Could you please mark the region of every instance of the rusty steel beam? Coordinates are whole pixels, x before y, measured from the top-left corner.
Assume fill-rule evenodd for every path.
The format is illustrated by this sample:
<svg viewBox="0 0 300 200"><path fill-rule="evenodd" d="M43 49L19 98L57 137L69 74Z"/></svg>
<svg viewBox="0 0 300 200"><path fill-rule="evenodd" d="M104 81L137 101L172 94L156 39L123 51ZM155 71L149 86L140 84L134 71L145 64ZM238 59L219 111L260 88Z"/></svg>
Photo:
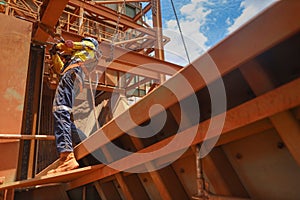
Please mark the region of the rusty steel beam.
<svg viewBox="0 0 300 200"><path fill-rule="evenodd" d="M121 48L115 47L114 58L114 62L118 62L125 63L128 65L134 66L145 70L164 74L168 75L172 75L184 68L180 66L169 62L160 60L155 58L131 51ZM102 42L100 47L104 54L104 57L109 57L109 53L111 49L111 45L109 43L103 42Z"/></svg>
<svg viewBox="0 0 300 200"><path fill-rule="evenodd" d="M142 11L139 12L133 19L133 21L137 21L139 19L146 13L151 9L152 5L151 3L147 4L142 10Z"/></svg>
<svg viewBox="0 0 300 200"><path fill-rule="evenodd" d="M12 182L8 182L1 185L0 186L0 191L4 190L17 188L34 187L46 184L53 183L61 183L70 181L86 175L97 169L101 169L104 165L102 164L98 164L100 165L90 166L73 170L68 172L64 172L46 176L20 181Z"/></svg>
<svg viewBox="0 0 300 200"><path fill-rule="evenodd" d="M245 126L257 121L274 115L285 110L293 108L300 105L300 93L297 92L300 85L300 79L297 79L278 88L236 107L228 111L226 120L221 135L225 135L231 131ZM88 167L44 177L39 176L30 180L27 180L1 185L0 190L15 188L19 188L50 183L65 182L71 181L67 185L66 189L69 190L86 184L118 173L120 171L102 164L94 166ZM114 162L114 166L118 166L120 169L125 170L171 154L183 148L186 148L185 144L179 144L174 148L170 148L159 154L152 154L149 156L145 156L141 159L136 159L133 154ZM165 139L141 150L137 153L142 153L153 152L167 145L176 137L180 141L184 141L186 137L194 133L190 130L194 128L192 127L175 135ZM205 138L205 132L209 127L211 119L209 119L196 126L198 131L194 139L190 145L194 145L203 142ZM214 137L221 133L216 133L210 137ZM79 155L78 159L82 158L84 155ZM213 118L217 118L220 116L216 116ZM101 139L97 141L101 143Z"/></svg>
<svg viewBox="0 0 300 200"><path fill-rule="evenodd" d="M88 11L105 18L113 21L116 22L118 21L118 14L114 11L104 6L100 5L93 5L89 3L84 2L79 0L69 0L69 4L81 7ZM129 17L124 15L121 15L120 18L120 24L139 30L139 31L147 34L153 36L155 36L155 32L152 30L148 28L146 28L138 24L132 20L133 19Z"/></svg>
<svg viewBox="0 0 300 200"><path fill-rule="evenodd" d="M155 48L154 53L155 51L155 57L161 60L163 60L165 59L164 50L163 40L162 25L162 21L161 8L160 1L156 1L156 4L154 5L152 5L152 12L153 25L156 29L156 37L157 39L155 41ZM155 11L154 13L153 11L154 9Z"/></svg>
<svg viewBox="0 0 300 200"><path fill-rule="evenodd" d="M231 131L243 127L252 123L271 116L283 111L300 105L300 93L297 92L300 87L300 79L296 80L265 94L247 102L228 111L224 127L221 133L216 133L206 140L221 134L221 135L225 135ZM205 133L210 125L211 119L209 119L195 126L185 130L175 135L156 143L137 152L138 153L143 153L154 152L164 147L174 140L176 136L178 141L184 141L189 137L194 134L192 130L197 127L197 134L190 145L195 145L204 141L205 137ZM134 153L126 157L116 161L110 166L117 166L119 170L124 171L133 167L153 161L153 160L167 156L179 150L187 147L183 142L175 146L177 148L169 148L162 152L141 157L137 158ZM84 177L75 180L67 184L66 189L69 190L86 184L112 175L119 172L119 171L108 166L106 166L98 170L96 170ZM213 118L217 118L220 116L216 116ZM165 161L167 164L168 160Z"/></svg>
<svg viewBox="0 0 300 200"><path fill-rule="evenodd" d="M96 89L99 90L112 93L114 92L122 94L125 94L125 90L120 88L107 86L105 85L99 84Z"/></svg>
<svg viewBox="0 0 300 200"><path fill-rule="evenodd" d="M102 59L98 62L98 66L96 68L97 70L102 71L108 69L122 72L132 74L138 75L153 79L158 79L159 75L159 73L144 69L139 68L133 65L128 65L130 64L115 61L111 63L107 63L104 59Z"/></svg>
<svg viewBox="0 0 300 200"><path fill-rule="evenodd" d="M68 0L61 0L57 1L53 0L49 0L46 9L45 9L41 18L41 23L46 25L50 27L54 27L58 21L59 18L62 14L64 9L68 2ZM36 31L33 35L33 39L40 42L45 42L49 38L49 34L47 33L39 27L38 27Z"/></svg>
<svg viewBox="0 0 300 200"><path fill-rule="evenodd" d="M146 83L151 81L151 79L149 78L144 78L144 79L134 84L127 87L126 90L127 91L138 88L140 86Z"/></svg>
<svg viewBox="0 0 300 200"><path fill-rule="evenodd" d="M263 13L258 17L217 45L206 54L202 56L190 65L185 68L164 84L168 87L173 86L181 92L182 99L178 99L168 90L165 87L161 86L134 105L127 111L130 115L134 117L134 121L138 124L142 123L149 118L148 112L151 106L158 103L166 109L181 100L190 95L192 91L187 91L184 85L178 83L179 76L184 76L189 82L196 92L220 77L215 74L211 74L209 82L205 82L194 67L199 67L209 70L214 65L209 61L212 57L222 76L239 67L239 65L286 39L300 30L300 25L296 19L300 18L300 14L299 10L300 6L300 1L280 1ZM107 136L110 141L124 134L124 132L118 126L114 120L112 120L91 136L75 147L75 154L79 159L90 153L90 151L94 150L106 144L102 139L102 132L109 133ZM128 120L125 112L118 117L119 120L124 121ZM273 21L277 16L281 16L274 25ZM100 141L95 146L94 141ZM87 145L90 149L86 149ZM163 98L167 96L169 98Z"/></svg>
<svg viewBox="0 0 300 200"><path fill-rule="evenodd" d="M290 111L285 111L272 116L269 118L275 128L286 146L293 157L300 167L300 152L299 148L300 138L300 126L298 121L293 115ZM242 74L254 92L257 96L275 88L275 86L271 79L258 62L254 61L250 61L240 69Z"/></svg>
<svg viewBox="0 0 300 200"><path fill-rule="evenodd" d="M175 103L191 95L191 91L187 90L185 84L180 84L178 81L182 75L189 81L191 87L196 91L200 90L208 84L219 78L218 74L211 73L207 84L196 69L196 67L208 70L216 64L222 76L237 68L244 62L254 57L290 36L300 30L300 23L295 19L300 18L300 12L298 12L300 5L300 1L287 2L281 1L254 20L242 29L229 37L224 41L202 56L190 65L185 68L172 78L165 82L162 87L160 86L152 93L146 96L124 113L117 118L122 121L126 121L128 113L134 117L134 121L138 124L145 122L149 117L148 112L153 104L160 104L166 109ZM92 145L91 142L100 139L103 132L108 133L111 141L124 133L113 120L108 123L100 130L84 141L75 148L75 152L77 155L86 155L89 153L84 146ZM181 99L178 99L170 90L166 89L171 87L181 92ZM280 15L281 17L276 24L272 23L274 18ZM94 146L94 150L103 145L100 141L97 146ZM214 63L210 63L213 56ZM169 98L163 98L167 96Z"/></svg>
<svg viewBox="0 0 300 200"><path fill-rule="evenodd" d="M99 90L112 93L112 92L116 92L121 94L125 94L125 89L111 86L105 85L100 83L100 84L97 85L96 90ZM55 90L57 87L57 82L49 82L48 85L50 89ZM84 86L84 87L89 88L89 84L87 81ZM48 78L44 78L45 83L47 80L48 82Z"/></svg>

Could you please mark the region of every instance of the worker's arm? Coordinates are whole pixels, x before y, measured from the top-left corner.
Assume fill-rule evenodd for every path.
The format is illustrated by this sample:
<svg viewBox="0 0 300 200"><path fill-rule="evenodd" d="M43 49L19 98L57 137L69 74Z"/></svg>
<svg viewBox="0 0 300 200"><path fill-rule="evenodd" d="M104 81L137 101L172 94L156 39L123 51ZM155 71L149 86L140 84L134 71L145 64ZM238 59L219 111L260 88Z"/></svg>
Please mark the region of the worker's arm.
<svg viewBox="0 0 300 200"><path fill-rule="evenodd" d="M64 64L61 58L58 54L57 52L56 54L52 55L51 60L52 58L53 65L53 69L56 74L60 74L64 66Z"/></svg>
<svg viewBox="0 0 300 200"><path fill-rule="evenodd" d="M64 64L60 56L57 51L58 47L57 48L58 44L56 45L55 45L49 50L51 57L53 65L53 69L56 74L60 74L64 66ZM60 44L62 43L58 43Z"/></svg>
<svg viewBox="0 0 300 200"><path fill-rule="evenodd" d="M87 49L85 50L95 49L95 47L93 43L89 41L83 41L79 42L73 42L73 48L74 50Z"/></svg>
<svg viewBox="0 0 300 200"><path fill-rule="evenodd" d="M74 42L70 40L68 40L63 43L58 43L57 45L57 49L67 52L70 52L76 50L74 51L78 50L82 50L84 49L86 50L93 49L95 48L93 43L89 41Z"/></svg>
<svg viewBox="0 0 300 200"><path fill-rule="evenodd" d="M75 43L69 40L65 41L67 42L62 43L62 42L57 44L56 47L57 50L62 51L69 53L73 51L74 50L73 47L73 43Z"/></svg>

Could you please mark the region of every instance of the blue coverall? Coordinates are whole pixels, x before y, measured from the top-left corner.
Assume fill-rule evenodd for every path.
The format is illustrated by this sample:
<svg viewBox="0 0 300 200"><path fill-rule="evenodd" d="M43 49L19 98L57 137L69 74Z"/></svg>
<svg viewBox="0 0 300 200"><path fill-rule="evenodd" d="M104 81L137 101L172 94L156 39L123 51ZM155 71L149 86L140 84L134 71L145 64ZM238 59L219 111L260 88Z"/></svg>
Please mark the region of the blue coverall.
<svg viewBox="0 0 300 200"><path fill-rule="evenodd" d="M73 152L72 137L72 132L76 131L76 127L74 123L71 118L72 109L74 104L75 97L79 92L83 82L85 74L86 68L82 65L85 61L95 59L96 56L94 51L95 47L93 43L88 41L82 41L80 42L74 42L73 48L68 48L62 43L57 44L57 48L66 52L70 52L72 56L68 63L64 64L58 54L53 54L52 59L54 68L54 72L62 74L55 95L53 103L54 128L54 132L56 139L56 145L58 153L67 152ZM68 66L72 66L71 68Z"/></svg>

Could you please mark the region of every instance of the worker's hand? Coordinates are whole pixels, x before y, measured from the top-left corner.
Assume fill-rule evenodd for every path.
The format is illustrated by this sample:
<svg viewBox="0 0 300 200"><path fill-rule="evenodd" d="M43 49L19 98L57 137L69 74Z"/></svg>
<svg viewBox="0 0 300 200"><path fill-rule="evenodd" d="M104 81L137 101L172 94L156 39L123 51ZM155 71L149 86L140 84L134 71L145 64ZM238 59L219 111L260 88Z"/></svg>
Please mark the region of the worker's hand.
<svg viewBox="0 0 300 200"><path fill-rule="evenodd" d="M66 40L65 42L65 46L68 48L73 48L74 46L74 44L72 40Z"/></svg>
<svg viewBox="0 0 300 200"><path fill-rule="evenodd" d="M57 46L56 48L57 44L54 44L49 51L49 52L51 56L56 54L57 52Z"/></svg>

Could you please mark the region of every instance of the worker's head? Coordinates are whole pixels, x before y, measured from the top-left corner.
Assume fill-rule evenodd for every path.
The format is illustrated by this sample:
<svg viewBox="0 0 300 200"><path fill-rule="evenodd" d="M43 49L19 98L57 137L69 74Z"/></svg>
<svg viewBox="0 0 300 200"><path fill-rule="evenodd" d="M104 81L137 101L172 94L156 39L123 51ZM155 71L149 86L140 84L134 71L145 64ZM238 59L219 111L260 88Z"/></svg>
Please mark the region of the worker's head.
<svg viewBox="0 0 300 200"><path fill-rule="evenodd" d="M81 40L83 41L89 41L93 43L95 47L95 49L98 49L99 44L97 40L91 37L86 37Z"/></svg>

